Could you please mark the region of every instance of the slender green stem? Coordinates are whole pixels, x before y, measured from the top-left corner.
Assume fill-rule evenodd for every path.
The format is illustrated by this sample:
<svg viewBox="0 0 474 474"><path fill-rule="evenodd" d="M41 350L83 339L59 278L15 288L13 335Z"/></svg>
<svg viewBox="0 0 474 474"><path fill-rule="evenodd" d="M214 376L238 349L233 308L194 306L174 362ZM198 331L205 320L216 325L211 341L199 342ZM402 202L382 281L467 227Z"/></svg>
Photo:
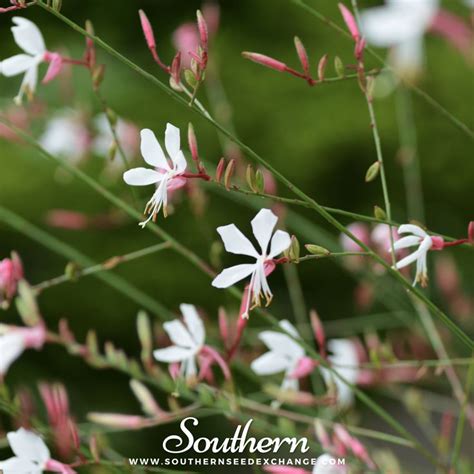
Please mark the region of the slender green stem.
<svg viewBox="0 0 474 474"><path fill-rule="evenodd" d="M0 206L0 220L4 222L12 228L34 240L50 250L84 267L90 267L95 265L95 262L74 248L27 221L23 218L12 211ZM172 313L160 303L119 276L112 273L107 272L94 274L94 276L116 290L123 294L136 303L162 319L173 317Z"/></svg>
<svg viewBox="0 0 474 474"><path fill-rule="evenodd" d="M467 410L469 406L469 396L474 380L474 358L473 358L469 367L468 375L467 377L463 400L456 430L455 435L453 451L451 462L451 466L456 466L458 461L459 456L461 451L461 446L464 432L464 428Z"/></svg>
<svg viewBox="0 0 474 474"><path fill-rule="evenodd" d="M397 90L396 100L397 110L397 117L400 139L400 149L399 154L404 176L408 215L408 220L415 219L421 222L425 222L424 204L420 164L417 148L417 144L416 127L413 115L413 105L410 91L402 84Z"/></svg>
<svg viewBox="0 0 474 474"><path fill-rule="evenodd" d="M64 274L42 282L33 286L33 289L39 292L45 289L67 282L75 281L84 276L97 274L98 272L109 271L124 263L132 261L161 251L167 249L171 246L169 242L165 242L147 247L139 250L122 255L111 257L104 262L83 269L79 269L72 277L68 275Z"/></svg>

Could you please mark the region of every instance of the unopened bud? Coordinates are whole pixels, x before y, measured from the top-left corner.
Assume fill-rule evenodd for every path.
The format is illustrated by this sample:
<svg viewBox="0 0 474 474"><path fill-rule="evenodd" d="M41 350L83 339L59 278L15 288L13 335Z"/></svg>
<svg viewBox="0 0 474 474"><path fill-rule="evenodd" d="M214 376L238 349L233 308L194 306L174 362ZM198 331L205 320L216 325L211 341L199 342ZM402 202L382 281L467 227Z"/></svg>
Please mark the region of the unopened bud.
<svg viewBox="0 0 474 474"><path fill-rule="evenodd" d="M62 7L62 0L53 0L52 3L52 9L58 12L60 12Z"/></svg>
<svg viewBox="0 0 474 474"><path fill-rule="evenodd" d="M320 59L318 65L318 78L320 82L323 82L325 78L325 70L328 60L328 54L324 54Z"/></svg>
<svg viewBox="0 0 474 474"><path fill-rule="evenodd" d="M197 141L193 125L190 122L188 125L188 143L192 158L197 164L199 161L198 148Z"/></svg>
<svg viewBox="0 0 474 474"><path fill-rule="evenodd" d="M137 380L133 379L130 382L130 387L138 401L140 402L142 410L146 415L153 416L155 417L163 414L163 412L158 405L153 396L147 387L142 383Z"/></svg>
<svg viewBox="0 0 474 474"><path fill-rule="evenodd" d="M377 219L381 220L385 220L387 219L387 215L384 209L376 205L374 207L374 215Z"/></svg>
<svg viewBox="0 0 474 474"><path fill-rule="evenodd" d="M305 75L308 77L310 76L309 65L309 61L307 53L305 48L302 42L299 38L295 36L294 41L295 46L299 59L304 71Z"/></svg>
<svg viewBox="0 0 474 474"><path fill-rule="evenodd" d="M252 165L250 163L247 167L246 172L246 180L249 187L253 192L257 192L256 181L255 171Z"/></svg>
<svg viewBox="0 0 474 474"><path fill-rule="evenodd" d="M88 355L93 357L99 354L99 350L97 336L96 332L92 330L89 330L86 336L86 345L88 353Z"/></svg>
<svg viewBox="0 0 474 474"><path fill-rule="evenodd" d="M183 90L180 84L176 83L175 79L170 74L169 81L170 87L174 90L178 92L182 92Z"/></svg>
<svg viewBox="0 0 474 474"><path fill-rule="evenodd" d="M114 140L113 140L109 147L107 154L107 156L108 160L113 161L115 158L117 152L118 146L116 141Z"/></svg>
<svg viewBox="0 0 474 474"><path fill-rule="evenodd" d="M300 245L298 240L296 236L292 235L289 249L287 250L287 254L290 261L293 262L298 263L300 256Z"/></svg>
<svg viewBox="0 0 474 474"><path fill-rule="evenodd" d="M225 167L226 161L225 163L225 158L222 157L219 162L216 168L216 173L215 177L216 181L220 183L222 178L222 177Z"/></svg>
<svg viewBox="0 0 474 474"><path fill-rule="evenodd" d="M224 176L224 184L227 190L230 190L232 178L234 174L235 170L236 163L235 159L231 159L233 160L230 160L226 168Z"/></svg>
<svg viewBox="0 0 474 474"><path fill-rule="evenodd" d="M100 86L104 78L105 74L105 66L103 64L96 66L93 70L92 74L92 78L93 88L97 90Z"/></svg>
<svg viewBox="0 0 474 474"><path fill-rule="evenodd" d="M255 180L256 192L259 193L263 193L265 189L265 182L264 175L262 171L263 170L258 169L256 172L255 176Z"/></svg>
<svg viewBox="0 0 474 474"><path fill-rule="evenodd" d="M179 85L180 83L181 62L181 52L178 51L173 59L171 66L170 73L176 84Z"/></svg>
<svg viewBox="0 0 474 474"><path fill-rule="evenodd" d="M380 162L376 161L369 167L366 173L365 178L365 182L371 182L378 176L380 169Z"/></svg>
<svg viewBox="0 0 474 474"><path fill-rule="evenodd" d="M474 244L474 221L471 221L468 226L468 238L471 244Z"/></svg>
<svg viewBox="0 0 474 474"><path fill-rule="evenodd" d="M310 318L311 324L318 347L322 357L326 357L326 340L324 328L316 310L312 309L310 312Z"/></svg>
<svg viewBox="0 0 474 474"><path fill-rule="evenodd" d="M343 78L345 75L345 70L344 65L341 59L337 56L336 56L334 60L334 65L336 73L339 78Z"/></svg>
<svg viewBox="0 0 474 474"><path fill-rule="evenodd" d="M283 72L287 70L287 65L284 63L268 56L259 53L249 52L242 52L242 56L245 58L262 65L278 71Z"/></svg>
<svg viewBox="0 0 474 474"><path fill-rule="evenodd" d="M355 19L351 12L341 3L338 4L341 13L348 29L351 34L351 35L356 42L360 36L356 20Z"/></svg>
<svg viewBox="0 0 474 474"><path fill-rule="evenodd" d="M202 48L207 51L208 45L208 30L206 22L200 10L197 10L197 22L200 39Z"/></svg>
<svg viewBox="0 0 474 474"><path fill-rule="evenodd" d="M156 44L154 35L153 30L149 21L144 11L139 9L139 13L141 24L142 29L148 46L152 50L156 48Z"/></svg>
<svg viewBox="0 0 474 474"><path fill-rule="evenodd" d="M75 262L68 262L66 266L64 271L65 275L68 279L72 281L76 281L78 279L81 270L79 265Z"/></svg>
<svg viewBox="0 0 474 474"><path fill-rule="evenodd" d="M137 331L142 350L141 355L142 360L145 363L149 363L152 359L153 339L151 326L150 321L148 315L143 311L139 311L137 318Z"/></svg>
<svg viewBox="0 0 474 474"><path fill-rule="evenodd" d="M192 70L188 69L187 68L184 72L185 79L188 85L194 88L197 86L198 80L197 80L195 75Z"/></svg>
<svg viewBox="0 0 474 474"><path fill-rule="evenodd" d="M87 415L87 417L91 422L111 427L118 428L136 429L140 428L147 423L146 418L138 416L131 415L127 415L111 413L102 413L92 412Z"/></svg>
<svg viewBox="0 0 474 474"><path fill-rule="evenodd" d="M321 246L314 244L306 244L305 247L308 252L313 255L320 255L325 256L330 255L331 252L327 249Z"/></svg>

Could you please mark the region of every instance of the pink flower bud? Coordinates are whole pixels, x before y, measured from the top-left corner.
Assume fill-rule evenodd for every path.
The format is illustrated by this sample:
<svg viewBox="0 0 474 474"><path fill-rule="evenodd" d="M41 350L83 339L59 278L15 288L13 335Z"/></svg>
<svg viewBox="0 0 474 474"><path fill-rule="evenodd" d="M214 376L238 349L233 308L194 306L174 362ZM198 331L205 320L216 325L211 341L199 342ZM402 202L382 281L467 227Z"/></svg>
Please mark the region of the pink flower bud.
<svg viewBox="0 0 474 474"><path fill-rule="evenodd" d="M242 52L242 56L245 58L262 65L278 71L283 72L287 70L287 65L275 59L265 55L259 53L249 52Z"/></svg>
<svg viewBox="0 0 474 474"><path fill-rule="evenodd" d="M193 125L189 122L188 129L188 143L192 158L197 164L199 162L199 158L197 141Z"/></svg>
<svg viewBox="0 0 474 474"><path fill-rule="evenodd" d="M309 65L309 61L307 53L305 48L301 40L297 37L295 37L294 40L295 46L297 53L305 74L308 77L310 77Z"/></svg>
<svg viewBox="0 0 474 474"><path fill-rule="evenodd" d="M227 348L229 340L229 328L227 319L227 315L224 308L220 307L218 311L219 332L224 345Z"/></svg>
<svg viewBox="0 0 474 474"><path fill-rule="evenodd" d="M313 370L318 364L317 362L309 357L302 357L298 362L296 367L294 371L289 374L290 378L296 378L296 379L305 377L310 374Z"/></svg>
<svg viewBox="0 0 474 474"><path fill-rule="evenodd" d="M317 439L318 439L321 444L322 448L326 450L330 450L332 447L331 441L329 436L326 430L321 422L317 419L316 418L314 425Z"/></svg>
<svg viewBox="0 0 474 474"><path fill-rule="evenodd" d="M319 81L323 82L325 77L325 70L328 60L328 54L324 54L320 59L318 65L318 77Z"/></svg>
<svg viewBox="0 0 474 474"><path fill-rule="evenodd" d="M356 42L359 39L360 35L358 28L357 23L354 17L350 11L341 3L339 3L338 6L345 22L347 27L353 38Z"/></svg>
<svg viewBox="0 0 474 474"><path fill-rule="evenodd" d="M468 238L470 242L474 244L474 221L471 221L468 226Z"/></svg>
<svg viewBox="0 0 474 474"><path fill-rule="evenodd" d="M61 228L71 230L83 230L88 228L90 222L88 217L82 213L68 210L60 209L53 209L47 213L46 220L47 224L53 227Z"/></svg>
<svg viewBox="0 0 474 474"><path fill-rule="evenodd" d="M16 293L18 283L23 277L23 269L21 261L18 255L12 251L11 258L6 258L0 261L0 305L9 303Z"/></svg>
<svg viewBox="0 0 474 474"><path fill-rule="evenodd" d="M143 10L139 10L139 14L142 28L148 47L152 50L156 49L156 44L154 35L153 30L149 21L144 11Z"/></svg>
<svg viewBox="0 0 474 474"><path fill-rule="evenodd" d="M99 424L111 427L118 428L134 429L138 429L142 427L147 424L149 420L143 417L134 415L128 415L112 413L106 413L92 412L88 414L88 419L93 422Z"/></svg>
<svg viewBox="0 0 474 474"><path fill-rule="evenodd" d="M224 171L226 165L225 158L221 158L216 168L215 180L218 182L220 182L222 178Z"/></svg>
<svg viewBox="0 0 474 474"><path fill-rule="evenodd" d="M311 309L310 316L311 324L314 334L316 340L318 344L319 350L322 356L325 357L326 355L326 342L324 329L320 319L316 311Z"/></svg>
<svg viewBox="0 0 474 474"><path fill-rule="evenodd" d="M200 38L201 44L201 48L202 46L203 50L207 50L208 48L208 30L206 22L200 10L197 10L197 22Z"/></svg>
<svg viewBox="0 0 474 474"><path fill-rule="evenodd" d="M180 85L181 67L181 53L182 52L178 51L173 59L171 66L171 70L170 73L176 85Z"/></svg>

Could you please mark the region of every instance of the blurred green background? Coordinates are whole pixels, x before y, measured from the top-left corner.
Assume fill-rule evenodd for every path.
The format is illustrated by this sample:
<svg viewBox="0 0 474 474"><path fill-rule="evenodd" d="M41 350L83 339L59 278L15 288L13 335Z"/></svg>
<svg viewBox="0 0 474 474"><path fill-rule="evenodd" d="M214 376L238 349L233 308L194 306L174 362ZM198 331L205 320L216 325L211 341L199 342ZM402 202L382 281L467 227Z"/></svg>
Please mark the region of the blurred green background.
<svg viewBox="0 0 474 474"><path fill-rule="evenodd" d="M365 171L376 158L365 100L354 80L308 88L303 81L263 68L241 58L241 51L259 51L298 67L292 36L299 35L309 52L313 71L321 55L329 53L328 76L333 76L333 57L338 54L346 64L353 63L351 43L289 1L242 0L221 2L221 24L210 53L218 65L222 83L228 95L238 136L291 180L323 204L371 215L374 205L383 205L379 181L364 184ZM27 147L1 139L0 162L0 204L18 214L97 261L152 245L158 239L131 220L113 230L89 229L83 233L49 228L43 219L50 208L65 208L93 215L112 211L111 205L75 179L58 179L57 168ZM467 222L473 219L474 164L471 141L422 99L413 97L426 208L426 223L430 229L455 236L465 236ZM173 56L171 33L183 22L192 21L200 2L164 0L80 1L64 0L62 12L80 25L90 18L98 35L127 57L166 82L167 78L154 64L145 45L136 10L143 7L153 25L162 57L169 61ZM90 369L79 360L68 356L63 349L50 346L40 353L30 351L13 366L6 381L12 386L34 386L37 380L66 381L73 411L81 421L88 411L139 413L139 408L129 391L127 378L110 371L101 372ZM134 335L138 305L94 278L90 277L47 290L40 297L41 311L52 328L60 318L67 318L73 331L81 341L90 327L96 329L102 342L109 339L136 356L140 348ZM102 91L115 113L141 127L150 127L160 139L168 121L183 129L193 120L203 157L215 165L222 154L215 129L98 48L98 61L107 65ZM208 280L180 256L168 251L121 266L116 272L175 313L181 301L198 305L215 321L219 304L236 309L237 303L224 292L211 287ZM454 115L473 127L473 71L462 56L439 37L427 37L427 68L420 85ZM216 237L215 227L235 221L246 233L255 211L221 194L208 193L208 207L203 217L196 217L185 199L177 205L176 213L158 224L205 259ZM323 320L358 317L352 296L354 279L333 261L298 266L307 306L317 308ZM397 158L399 143L394 94L375 102L385 158L394 218L399 222L406 219L403 177ZM6 257L13 248L21 254L29 281L34 284L62 273L68 261L0 222L0 258ZM74 67L71 92L65 94L61 79L38 87L37 96L48 108L45 118L34 121L33 133L39 137L49 114L66 105L97 112L101 109L91 90L88 72ZM37 22L50 50L66 49L72 57L81 57L84 39L40 8L32 8L19 13ZM119 451L126 455L152 455L163 433L158 430L115 438ZM282 272L276 272L270 283L276 296L271 309L278 317L294 318ZM474 269L472 251L454 250L465 290L473 290ZM0 58L18 53L10 33L11 15L0 15ZM2 110L10 107L21 78L0 78ZM317 244L320 228L333 238L338 236L316 215L296 208L311 224L311 234ZM335 0L309 0L310 4L342 26ZM118 175L115 182L105 184L128 200L129 192ZM468 11L458 1L444 2L446 7L467 19ZM87 172L99 176L96 156L82 166ZM0 315L1 322L18 322L14 309ZM150 188L138 189L141 208L149 197ZM236 258L224 256L223 263L238 263ZM303 244L310 241L308 235L300 236ZM201 100L206 103L205 91L201 90ZM207 428L216 431L213 420ZM379 66L369 58L368 65Z"/></svg>

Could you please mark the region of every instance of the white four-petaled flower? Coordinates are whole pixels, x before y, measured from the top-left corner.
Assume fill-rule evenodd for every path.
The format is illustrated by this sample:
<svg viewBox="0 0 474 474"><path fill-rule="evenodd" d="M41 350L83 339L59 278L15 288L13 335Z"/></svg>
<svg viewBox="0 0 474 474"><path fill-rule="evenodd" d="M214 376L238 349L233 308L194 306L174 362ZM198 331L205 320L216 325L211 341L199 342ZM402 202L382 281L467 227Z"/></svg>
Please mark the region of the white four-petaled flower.
<svg viewBox="0 0 474 474"><path fill-rule="evenodd" d="M24 77L20 89L19 94L14 98L17 103L21 102L22 98L25 93L34 93L36 87L38 76L38 65L45 60L45 56L47 52L42 34L36 25L28 19L20 17L13 17L12 21L16 25L11 28L16 44L24 51L24 54L19 54L11 57L0 62L0 73L8 77L24 73Z"/></svg>
<svg viewBox="0 0 474 474"><path fill-rule="evenodd" d="M186 169L187 163L184 155L180 148L180 130L168 122L165 133L165 144L166 150L169 156L169 161L166 157L154 133L148 129L141 130L141 152L145 161L156 169L142 168L136 168L126 171L123 176L125 182L130 185L137 186L156 185L156 190L152 197L148 202L145 209L145 214L149 214L149 218L140 224L143 228L151 219L155 219L162 207L165 218L167 214L168 190L177 189L185 184L186 179L182 176Z"/></svg>
<svg viewBox="0 0 474 474"><path fill-rule="evenodd" d="M369 9L361 13L361 29L368 42L376 46L385 47L392 47L392 62L396 70L403 75L414 75L420 70L423 60L423 35L429 27L438 9L438 0L388 0L386 5Z"/></svg>
<svg viewBox="0 0 474 474"><path fill-rule="evenodd" d="M231 253L252 257L256 259L256 263L241 264L224 269L212 282L213 286L219 288L227 288L247 277L251 276L247 300L243 317L248 317L251 300L255 306L260 306L262 296L264 296L268 305L273 297L267 281L267 275L274 267L273 259L287 249L291 243L289 233L279 230L272 234L278 220L277 216L269 209L261 209L251 222L253 233L260 247L259 253L253 245L234 224L218 227L217 231L221 236L226 250Z"/></svg>
<svg viewBox="0 0 474 474"><path fill-rule="evenodd" d="M197 375L197 365L196 361L197 357L204 346L205 338L205 329L202 321L194 305L186 304L181 304L180 309L184 319L184 323L179 320L174 320L169 322L165 322L163 326L174 345L163 349L158 349L154 351L154 357L159 361L169 363L181 363L181 371L185 378L193 377Z"/></svg>
<svg viewBox="0 0 474 474"><path fill-rule="evenodd" d="M296 370L300 361L305 355L305 349L287 334L281 332L271 331L264 331L259 334L259 338L270 350L259 357L252 362L251 367L256 374L264 376L284 372L284 377L281 389L298 391L299 387L298 378L292 375ZM279 324L281 328L296 338L300 336L295 328L288 320L282 320Z"/></svg>
<svg viewBox="0 0 474 474"><path fill-rule="evenodd" d="M443 238L436 236L431 236L420 227L412 224L406 224L400 226L398 230L399 234L411 233L411 235L400 238L394 245L395 250L398 250L418 245L418 249L409 255L403 258L396 264L396 268L400 269L405 267L416 261L416 273L413 285L420 282L422 286L426 286L428 281L427 268L427 254L430 249L440 249L443 245Z"/></svg>
<svg viewBox="0 0 474 474"><path fill-rule="evenodd" d="M328 342L327 346L332 355L328 355L328 360L332 366L333 371L321 366L321 373L326 383L333 383L337 390L337 399L338 405L342 408L349 407L352 403L354 398L353 389L348 383L354 385L357 383L359 372L359 358L357 346L351 339L333 339ZM341 376L345 380L341 380L337 375Z"/></svg>
<svg viewBox="0 0 474 474"><path fill-rule="evenodd" d="M0 469L5 474L41 474L44 470L58 472L65 474L73 474L76 472L68 466L52 459L48 448L41 437L30 431L21 428L14 432L9 432L7 435L8 442L15 456L4 461L0 461Z"/></svg>

